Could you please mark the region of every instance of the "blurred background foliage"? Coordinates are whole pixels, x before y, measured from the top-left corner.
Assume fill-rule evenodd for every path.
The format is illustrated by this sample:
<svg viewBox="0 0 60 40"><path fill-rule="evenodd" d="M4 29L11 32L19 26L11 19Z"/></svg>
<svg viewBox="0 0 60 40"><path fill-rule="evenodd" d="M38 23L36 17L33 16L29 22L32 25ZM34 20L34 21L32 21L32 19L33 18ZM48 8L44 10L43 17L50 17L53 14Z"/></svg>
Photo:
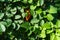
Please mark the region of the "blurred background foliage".
<svg viewBox="0 0 60 40"><path fill-rule="evenodd" d="M0 0L0 40L60 40L60 0Z"/></svg>

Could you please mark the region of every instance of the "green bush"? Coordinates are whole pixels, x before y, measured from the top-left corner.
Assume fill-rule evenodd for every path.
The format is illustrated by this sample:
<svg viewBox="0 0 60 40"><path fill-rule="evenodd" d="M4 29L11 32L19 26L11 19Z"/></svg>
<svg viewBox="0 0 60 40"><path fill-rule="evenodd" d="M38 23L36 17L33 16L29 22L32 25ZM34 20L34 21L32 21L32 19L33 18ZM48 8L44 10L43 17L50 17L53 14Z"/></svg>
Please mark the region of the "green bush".
<svg viewBox="0 0 60 40"><path fill-rule="evenodd" d="M0 0L0 40L60 40L60 0Z"/></svg>

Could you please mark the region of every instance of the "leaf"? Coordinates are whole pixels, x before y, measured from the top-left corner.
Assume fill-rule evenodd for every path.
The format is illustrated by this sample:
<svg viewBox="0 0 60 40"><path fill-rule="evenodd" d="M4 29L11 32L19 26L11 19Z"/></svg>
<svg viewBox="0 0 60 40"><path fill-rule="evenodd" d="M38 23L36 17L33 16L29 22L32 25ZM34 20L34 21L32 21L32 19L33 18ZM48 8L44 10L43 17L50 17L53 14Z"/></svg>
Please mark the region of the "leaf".
<svg viewBox="0 0 60 40"><path fill-rule="evenodd" d="M37 28L39 27L38 24L35 24L34 27Z"/></svg>
<svg viewBox="0 0 60 40"><path fill-rule="evenodd" d="M22 0L15 0L12 2L17 2Z"/></svg>
<svg viewBox="0 0 60 40"><path fill-rule="evenodd" d="M22 14L23 19L26 15L25 13L22 13Z"/></svg>
<svg viewBox="0 0 60 40"><path fill-rule="evenodd" d="M38 0L37 5L38 6L42 6L44 4L44 0Z"/></svg>
<svg viewBox="0 0 60 40"><path fill-rule="evenodd" d="M4 25L0 23L0 33L3 32L5 32L6 29Z"/></svg>
<svg viewBox="0 0 60 40"><path fill-rule="evenodd" d="M60 27L60 20L57 20L56 25L57 27L56 28Z"/></svg>
<svg viewBox="0 0 60 40"><path fill-rule="evenodd" d="M9 18L13 17L13 14L12 13L6 12L6 16Z"/></svg>
<svg viewBox="0 0 60 40"><path fill-rule="evenodd" d="M46 22L46 24L45 22L43 26L42 24L42 28L50 29L51 27L51 23L50 22Z"/></svg>
<svg viewBox="0 0 60 40"><path fill-rule="evenodd" d="M60 29L56 29L56 35L59 36L60 36Z"/></svg>
<svg viewBox="0 0 60 40"><path fill-rule="evenodd" d="M41 7L44 3L44 0L39 0L40 2Z"/></svg>
<svg viewBox="0 0 60 40"><path fill-rule="evenodd" d="M1 20L4 16L4 13L0 13L0 18Z"/></svg>
<svg viewBox="0 0 60 40"><path fill-rule="evenodd" d="M55 36L54 40L60 40L60 37L59 36Z"/></svg>
<svg viewBox="0 0 60 40"><path fill-rule="evenodd" d="M35 38L31 37L30 40L35 40Z"/></svg>
<svg viewBox="0 0 60 40"><path fill-rule="evenodd" d="M24 13L24 8L21 8L20 11L22 13Z"/></svg>
<svg viewBox="0 0 60 40"><path fill-rule="evenodd" d="M32 33L32 32L31 30L28 34L29 37Z"/></svg>
<svg viewBox="0 0 60 40"><path fill-rule="evenodd" d="M54 40L55 36L54 32L53 34L52 32L50 35L50 40Z"/></svg>
<svg viewBox="0 0 60 40"><path fill-rule="evenodd" d="M32 3L34 1L32 0L28 0L28 3Z"/></svg>
<svg viewBox="0 0 60 40"><path fill-rule="evenodd" d="M4 0L0 0L0 1L4 2L2 1L6 1Z"/></svg>
<svg viewBox="0 0 60 40"><path fill-rule="evenodd" d="M41 20L40 25L43 26L44 22L44 20Z"/></svg>
<svg viewBox="0 0 60 40"><path fill-rule="evenodd" d="M10 10L12 14L16 14L17 10L16 6L15 8L14 8Z"/></svg>
<svg viewBox="0 0 60 40"><path fill-rule="evenodd" d="M36 8L36 6L34 5L30 5L30 9L32 10L35 10Z"/></svg>
<svg viewBox="0 0 60 40"><path fill-rule="evenodd" d="M45 30L42 30L40 36L41 38L45 38L46 37Z"/></svg>
<svg viewBox="0 0 60 40"><path fill-rule="evenodd" d="M29 22L25 22L21 24L21 27L28 29L30 27Z"/></svg>
<svg viewBox="0 0 60 40"><path fill-rule="evenodd" d="M6 26L7 26L7 23L5 21L1 21L0 23Z"/></svg>
<svg viewBox="0 0 60 40"><path fill-rule="evenodd" d="M17 29L15 30L19 30L20 26L21 25L17 24Z"/></svg>
<svg viewBox="0 0 60 40"><path fill-rule="evenodd" d="M49 34L53 32L53 30L47 30L47 34Z"/></svg>
<svg viewBox="0 0 60 40"><path fill-rule="evenodd" d="M34 10L30 10L31 13L30 14L34 16L35 12Z"/></svg>
<svg viewBox="0 0 60 40"><path fill-rule="evenodd" d="M27 0L24 0L21 2L26 3L27 3Z"/></svg>
<svg viewBox="0 0 60 40"><path fill-rule="evenodd" d="M16 27L16 24L14 23L12 23L13 29L17 28Z"/></svg>
<svg viewBox="0 0 60 40"><path fill-rule="evenodd" d="M15 19L20 19L22 17L19 15L15 15Z"/></svg>
<svg viewBox="0 0 60 40"><path fill-rule="evenodd" d="M55 18L50 14L47 14L47 18L50 22L51 21Z"/></svg>
<svg viewBox="0 0 60 40"><path fill-rule="evenodd" d="M41 8L37 10L36 9L36 14L41 14L42 13L42 9Z"/></svg>
<svg viewBox="0 0 60 40"><path fill-rule="evenodd" d="M37 17L36 13L33 13L33 18L37 18Z"/></svg>
<svg viewBox="0 0 60 40"><path fill-rule="evenodd" d="M50 9L47 11L51 14L53 14L57 13L57 8L51 5L50 4Z"/></svg>
<svg viewBox="0 0 60 40"><path fill-rule="evenodd" d="M12 20L11 19L7 19L6 21L7 25L8 28L11 24L12 22Z"/></svg>
<svg viewBox="0 0 60 40"><path fill-rule="evenodd" d="M37 23L40 21L37 19L32 19L31 22L32 24Z"/></svg>

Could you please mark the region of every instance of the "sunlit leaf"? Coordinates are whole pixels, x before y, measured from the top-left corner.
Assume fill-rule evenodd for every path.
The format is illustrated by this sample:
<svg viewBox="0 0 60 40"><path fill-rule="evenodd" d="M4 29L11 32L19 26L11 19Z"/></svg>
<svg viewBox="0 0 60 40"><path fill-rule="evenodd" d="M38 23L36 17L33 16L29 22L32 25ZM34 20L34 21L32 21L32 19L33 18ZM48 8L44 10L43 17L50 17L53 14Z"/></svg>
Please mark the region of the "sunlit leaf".
<svg viewBox="0 0 60 40"><path fill-rule="evenodd" d="M56 28L60 27L60 20L57 20L56 24Z"/></svg>
<svg viewBox="0 0 60 40"><path fill-rule="evenodd" d="M57 8L51 5L50 4L50 9L47 11L52 14L58 13L57 12Z"/></svg>
<svg viewBox="0 0 60 40"><path fill-rule="evenodd" d="M4 15L4 13L0 13L0 19L2 19Z"/></svg>
<svg viewBox="0 0 60 40"><path fill-rule="evenodd" d="M22 17L20 15L16 15L15 18L16 19L20 19Z"/></svg>
<svg viewBox="0 0 60 40"><path fill-rule="evenodd" d="M50 22L51 21L55 18L50 14L47 14L47 18Z"/></svg>
<svg viewBox="0 0 60 40"><path fill-rule="evenodd" d="M41 38L45 38L46 37L45 30L42 30L40 36Z"/></svg>
<svg viewBox="0 0 60 40"><path fill-rule="evenodd" d="M42 13L42 9L38 9L37 11L36 9L36 14L41 14Z"/></svg>
<svg viewBox="0 0 60 40"><path fill-rule="evenodd" d="M37 7L34 5L30 5L30 9L33 10Z"/></svg>
<svg viewBox="0 0 60 40"><path fill-rule="evenodd" d="M0 32L5 32L6 30L5 26L4 25L0 23Z"/></svg>
<svg viewBox="0 0 60 40"><path fill-rule="evenodd" d="M28 3L32 3L34 1L32 0L28 0Z"/></svg>

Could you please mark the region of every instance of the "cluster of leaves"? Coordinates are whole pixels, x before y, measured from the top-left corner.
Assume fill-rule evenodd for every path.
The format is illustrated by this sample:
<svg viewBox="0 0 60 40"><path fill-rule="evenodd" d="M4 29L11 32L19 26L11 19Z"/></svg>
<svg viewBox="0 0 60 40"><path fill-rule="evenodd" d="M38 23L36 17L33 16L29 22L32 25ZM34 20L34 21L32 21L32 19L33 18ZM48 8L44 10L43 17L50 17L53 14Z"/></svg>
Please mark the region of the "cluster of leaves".
<svg viewBox="0 0 60 40"><path fill-rule="evenodd" d="M0 0L0 40L60 40L60 13L59 15L60 11L59 13L60 9L60 0ZM25 12L25 9L30 9L30 13L32 16L32 18L28 21L25 20L26 14L28 12Z"/></svg>

